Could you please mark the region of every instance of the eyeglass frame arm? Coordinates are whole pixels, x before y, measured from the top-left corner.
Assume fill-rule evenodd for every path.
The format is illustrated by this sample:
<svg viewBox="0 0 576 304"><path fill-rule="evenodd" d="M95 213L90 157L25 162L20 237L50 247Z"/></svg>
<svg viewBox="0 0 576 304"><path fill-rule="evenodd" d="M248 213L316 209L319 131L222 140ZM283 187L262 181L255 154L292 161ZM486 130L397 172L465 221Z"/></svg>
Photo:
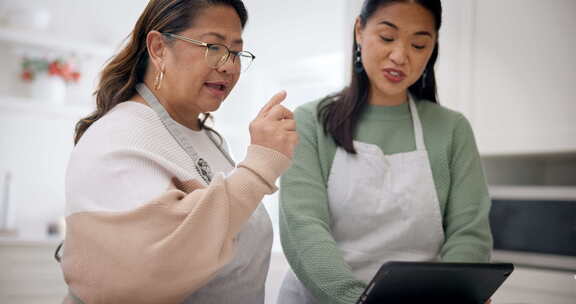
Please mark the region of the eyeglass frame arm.
<svg viewBox="0 0 576 304"><path fill-rule="evenodd" d="M227 61L229 54L234 54L234 57L240 57L237 55L241 53L243 54L247 54L251 57L252 61L256 59L255 55L247 51L231 51L227 46L220 44L215 44L207 43L189 38L184 36L179 35L170 33L162 33L162 34L167 36L173 38L179 39L196 45L201 46L208 48L209 48L214 45L220 45L224 47L225 47L228 52L229 53L226 59Z"/></svg>

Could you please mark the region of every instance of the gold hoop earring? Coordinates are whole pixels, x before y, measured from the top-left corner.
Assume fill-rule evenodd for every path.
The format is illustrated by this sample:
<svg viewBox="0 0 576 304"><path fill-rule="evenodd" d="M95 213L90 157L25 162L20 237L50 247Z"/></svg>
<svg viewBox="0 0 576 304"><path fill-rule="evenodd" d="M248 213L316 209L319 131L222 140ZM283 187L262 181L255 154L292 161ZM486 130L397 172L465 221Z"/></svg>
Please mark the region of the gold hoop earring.
<svg viewBox="0 0 576 304"><path fill-rule="evenodd" d="M155 79L154 88L155 90L159 90L161 87L162 82L164 77L164 74L163 67L159 73L158 72Z"/></svg>

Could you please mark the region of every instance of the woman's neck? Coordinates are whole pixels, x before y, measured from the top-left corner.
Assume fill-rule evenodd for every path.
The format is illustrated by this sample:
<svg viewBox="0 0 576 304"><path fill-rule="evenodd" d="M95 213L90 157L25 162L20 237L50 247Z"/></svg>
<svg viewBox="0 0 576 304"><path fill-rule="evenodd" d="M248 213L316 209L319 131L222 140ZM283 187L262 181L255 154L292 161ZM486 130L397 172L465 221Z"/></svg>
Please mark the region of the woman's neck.
<svg viewBox="0 0 576 304"><path fill-rule="evenodd" d="M408 94L406 90L400 93L392 95L386 94L374 88L371 88L369 96L369 104L379 106L397 106L408 102Z"/></svg>
<svg viewBox="0 0 576 304"><path fill-rule="evenodd" d="M186 115L183 117L182 115L178 115L179 112L168 109L169 108L165 106L165 107L167 111L174 120L180 124L192 130L196 131L200 131L201 129L200 123L198 118L199 116L198 112L193 114L194 115Z"/></svg>

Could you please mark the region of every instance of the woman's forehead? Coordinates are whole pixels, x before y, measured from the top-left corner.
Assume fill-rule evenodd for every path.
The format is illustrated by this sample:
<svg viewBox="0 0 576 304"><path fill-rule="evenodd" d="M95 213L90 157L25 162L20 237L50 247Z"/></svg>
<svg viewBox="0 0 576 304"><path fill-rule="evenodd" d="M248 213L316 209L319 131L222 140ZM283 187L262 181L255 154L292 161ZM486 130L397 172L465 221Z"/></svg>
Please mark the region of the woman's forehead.
<svg viewBox="0 0 576 304"><path fill-rule="evenodd" d="M420 31L424 30L435 31L435 24L436 22L432 13L427 9L421 5L416 3L394 3L382 6L375 11L373 15L369 18L368 23L373 26L390 27L390 23L400 30L409 30Z"/></svg>
<svg viewBox="0 0 576 304"><path fill-rule="evenodd" d="M242 43L242 27L240 19L234 8L227 6L217 5L215 6L207 7L198 13L194 19L191 26L181 34L193 36L197 39L208 37L218 40L234 43Z"/></svg>

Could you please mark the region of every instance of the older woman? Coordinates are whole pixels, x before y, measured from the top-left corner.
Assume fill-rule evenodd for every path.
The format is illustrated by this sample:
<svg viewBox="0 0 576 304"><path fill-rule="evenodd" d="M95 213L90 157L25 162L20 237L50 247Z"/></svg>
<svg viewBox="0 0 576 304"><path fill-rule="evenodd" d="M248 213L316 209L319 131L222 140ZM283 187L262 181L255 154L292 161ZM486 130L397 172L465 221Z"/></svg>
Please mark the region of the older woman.
<svg viewBox="0 0 576 304"><path fill-rule="evenodd" d="M137 22L130 39L122 51L113 58L104 69L96 92L97 110L77 123L75 145L67 172L67 231L61 266L71 293L67 301L94 303L263 303L265 278L267 273L272 239L271 223L265 209L259 204L264 195L276 192L275 181L288 167L298 138L291 112L279 104L285 97L284 91L273 97L250 125L251 144L243 161L236 165L229 156L224 139L205 123L210 113L216 111L235 85L241 73L255 57L243 49L242 32L247 20L245 8L241 0L151 0Z"/></svg>

